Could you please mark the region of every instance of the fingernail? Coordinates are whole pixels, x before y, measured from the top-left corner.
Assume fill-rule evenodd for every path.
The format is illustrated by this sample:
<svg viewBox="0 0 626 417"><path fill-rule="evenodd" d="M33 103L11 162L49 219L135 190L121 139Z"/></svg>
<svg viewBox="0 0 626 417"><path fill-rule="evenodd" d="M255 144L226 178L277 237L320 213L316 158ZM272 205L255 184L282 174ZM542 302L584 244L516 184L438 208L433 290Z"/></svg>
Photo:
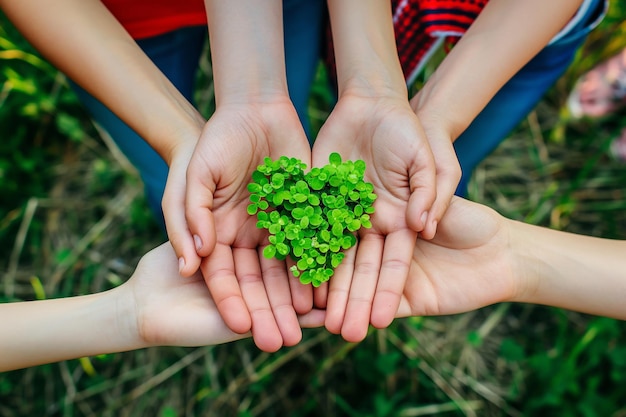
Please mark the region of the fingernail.
<svg viewBox="0 0 626 417"><path fill-rule="evenodd" d="M180 271L181 273L185 266L185 261L183 257L181 257L178 259L179 267L179 273Z"/></svg>
<svg viewBox="0 0 626 417"><path fill-rule="evenodd" d="M421 219L421 223L425 226L424 227L426 226L426 222L428 217L428 212L426 211L424 212L423 212L420 221Z"/></svg>
<svg viewBox="0 0 626 417"><path fill-rule="evenodd" d="M195 245L196 250L198 251L202 248L203 244L201 239L198 235L194 235L193 237Z"/></svg>

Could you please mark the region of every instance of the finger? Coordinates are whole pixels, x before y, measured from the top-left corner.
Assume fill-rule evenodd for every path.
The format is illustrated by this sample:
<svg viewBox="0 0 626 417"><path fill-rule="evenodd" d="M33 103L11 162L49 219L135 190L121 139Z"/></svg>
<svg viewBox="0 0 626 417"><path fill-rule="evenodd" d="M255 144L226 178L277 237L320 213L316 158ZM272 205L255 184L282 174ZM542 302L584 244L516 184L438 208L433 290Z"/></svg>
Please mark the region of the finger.
<svg viewBox="0 0 626 417"><path fill-rule="evenodd" d="M275 352L284 344L279 327L275 319L262 277L260 264L257 251L256 249L236 248L233 251L233 258L235 265L235 271L242 295L250 315L252 323L251 328L254 341L258 348L267 352Z"/></svg>
<svg viewBox="0 0 626 417"><path fill-rule="evenodd" d="M379 275L384 244L384 237L380 235L371 233L365 235L361 240L358 247L353 275L345 316L341 330L341 334L346 341L353 342L358 342L364 339L367 334L371 315L372 305L377 285Z"/></svg>
<svg viewBox="0 0 626 417"><path fill-rule="evenodd" d="M313 307L321 309L325 309L327 305L329 287L329 283L325 282L318 287L313 289Z"/></svg>
<svg viewBox="0 0 626 417"><path fill-rule="evenodd" d="M345 257L335 270L328 283L325 326L329 332L336 334L340 334L344 319L354 271L354 266L359 243L357 241L356 245L345 252Z"/></svg>
<svg viewBox="0 0 626 417"><path fill-rule="evenodd" d="M201 260L196 251L192 235L188 228L185 216L185 182L184 171L177 170L173 165L169 172L162 202L162 206L168 237L176 254L178 261L179 272L181 276L188 277L194 274L200 266Z"/></svg>
<svg viewBox="0 0 626 417"><path fill-rule="evenodd" d="M374 327L381 328L387 327L393 320L398 310L403 292L406 284L414 250L417 234L409 229L402 229L386 236L382 261L377 287L372 306L371 323Z"/></svg>
<svg viewBox="0 0 626 417"><path fill-rule="evenodd" d="M298 278L294 276L291 272L288 272L288 279L291 292L293 307L297 314L304 314L309 312L313 307L313 290L311 285L303 285ZM287 263L288 268L290 268L295 264L292 260L288 258Z"/></svg>
<svg viewBox="0 0 626 417"><path fill-rule="evenodd" d="M235 274L235 268L233 260L233 254L229 246L221 245L217 245L211 256L204 258L200 267L205 281L213 299L224 321L230 329L237 333L243 334L251 330L252 324L252 320L242 294L239 283Z"/></svg>
<svg viewBox="0 0 626 417"><path fill-rule="evenodd" d="M288 346L292 346L298 343L302 337L302 333L292 301L290 285L285 263L274 259L266 259L262 254L262 248L258 253L264 285L274 317L282 338L283 345Z"/></svg>
<svg viewBox="0 0 626 417"><path fill-rule="evenodd" d="M436 177L437 197L429 212L426 224L420 235L423 238L429 240L435 236L437 226L447 210L461 178L461 169L451 144L447 144L447 152L438 152L440 159L437 163L437 179Z"/></svg>
<svg viewBox="0 0 626 417"><path fill-rule="evenodd" d="M327 311L320 309L314 309L309 312L305 314L298 317L299 323L302 328L313 328L320 327L324 325L325 316Z"/></svg>
<svg viewBox="0 0 626 417"><path fill-rule="evenodd" d="M437 196L435 164L429 151L426 155L423 151L419 160L414 163L409 170L409 179L410 195L407 208L407 225L416 232L420 232L425 228L428 217L428 213Z"/></svg>
<svg viewBox="0 0 626 417"><path fill-rule="evenodd" d="M211 174L205 166L197 162L198 158L192 158L188 168L186 180L187 186L185 196L185 219L193 238L194 248L197 254L202 257L209 255L214 248L216 243L216 238L215 225L212 211L213 207L213 197L217 186L213 179Z"/></svg>

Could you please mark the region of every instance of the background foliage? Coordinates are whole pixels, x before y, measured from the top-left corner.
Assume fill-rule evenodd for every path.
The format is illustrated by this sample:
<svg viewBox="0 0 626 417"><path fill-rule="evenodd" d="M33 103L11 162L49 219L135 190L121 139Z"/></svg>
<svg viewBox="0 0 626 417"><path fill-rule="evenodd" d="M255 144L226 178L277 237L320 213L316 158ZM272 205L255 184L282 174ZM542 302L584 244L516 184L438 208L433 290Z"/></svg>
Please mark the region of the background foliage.
<svg viewBox="0 0 626 417"><path fill-rule="evenodd" d="M75 360L0 374L0 416L316 416L382 417L395 416L626 416L626 323L538 306L501 304L458 316L398 320L386 330L372 331L364 342L352 345L322 330L307 330L302 344L271 354L259 352L250 340L207 348L158 348ZM139 257L165 239L148 213L137 174L90 122L63 77L39 56L0 15L0 197L1 302L59 297L105 290L121 283L131 274ZM471 187L471 198L488 204L509 217L554 228L605 237L626 239L626 164L613 160L607 152L611 140L626 124L624 111L602 120L571 121L563 104L578 75L626 45L626 5L613 1L608 17L589 39L573 66L515 132L477 169ZM331 98L320 73L310 108L314 124L323 122ZM212 107L210 71L206 62L198 95L203 111L208 114Z"/></svg>

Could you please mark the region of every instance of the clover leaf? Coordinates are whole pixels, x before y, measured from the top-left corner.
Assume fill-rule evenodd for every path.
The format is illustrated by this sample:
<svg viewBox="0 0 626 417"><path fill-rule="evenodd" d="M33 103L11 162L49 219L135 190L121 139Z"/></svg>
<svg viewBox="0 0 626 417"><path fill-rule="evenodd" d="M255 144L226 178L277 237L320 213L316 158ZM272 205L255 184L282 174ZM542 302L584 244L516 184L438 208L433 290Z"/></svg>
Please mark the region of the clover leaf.
<svg viewBox="0 0 626 417"><path fill-rule="evenodd" d="M307 166L300 159L283 156L276 160L266 157L263 164L259 165L252 175L252 181L247 188L250 194L247 210L249 215L256 215L258 228L266 229L269 233L269 244L263 249L263 257L284 260L288 255L295 263L289 270L304 284L311 284L316 287L329 280L346 255L342 252L357 244L355 233L361 228L372 227L370 216L375 211L373 205L377 197L372 184L363 180L366 167L365 161L343 161L338 152L329 155L329 164L320 168L316 167L305 173Z"/></svg>

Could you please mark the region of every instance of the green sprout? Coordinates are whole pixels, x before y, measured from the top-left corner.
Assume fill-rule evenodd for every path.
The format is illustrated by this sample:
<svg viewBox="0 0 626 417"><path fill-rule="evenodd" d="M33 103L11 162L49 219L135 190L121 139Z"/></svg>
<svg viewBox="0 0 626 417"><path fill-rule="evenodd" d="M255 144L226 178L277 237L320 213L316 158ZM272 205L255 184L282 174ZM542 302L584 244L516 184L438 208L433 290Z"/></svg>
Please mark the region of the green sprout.
<svg viewBox="0 0 626 417"><path fill-rule="evenodd" d="M368 228L372 226L370 216L374 211L373 204L377 197L372 184L363 180L366 167L364 160L344 161L338 153L332 153L329 157L329 164L320 168L316 167L305 173L306 165L300 159L283 156L276 160L266 157L263 164L259 165L252 175L252 181L248 186L250 204L247 209L248 214L257 216L257 227L269 231L269 243L263 250L264 257L284 260L289 256L295 263L290 270L304 284L311 284L316 287L329 280L345 256L344 251L355 245L357 241L355 234L361 227Z"/></svg>

